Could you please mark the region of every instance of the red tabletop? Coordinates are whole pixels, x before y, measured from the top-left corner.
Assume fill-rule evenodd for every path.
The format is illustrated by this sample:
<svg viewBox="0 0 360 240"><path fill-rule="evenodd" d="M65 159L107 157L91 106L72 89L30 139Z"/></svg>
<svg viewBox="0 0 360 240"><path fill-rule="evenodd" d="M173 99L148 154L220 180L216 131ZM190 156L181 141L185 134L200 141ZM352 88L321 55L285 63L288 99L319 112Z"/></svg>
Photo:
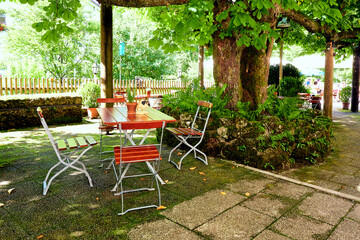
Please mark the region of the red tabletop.
<svg viewBox="0 0 360 240"><path fill-rule="evenodd" d="M163 122L167 123L176 121L177 120L157 110L150 107L144 110L148 114L127 114L127 107L116 107L112 108L96 108L101 118L103 123L107 125L118 125L123 129L140 129L157 128L162 126Z"/></svg>

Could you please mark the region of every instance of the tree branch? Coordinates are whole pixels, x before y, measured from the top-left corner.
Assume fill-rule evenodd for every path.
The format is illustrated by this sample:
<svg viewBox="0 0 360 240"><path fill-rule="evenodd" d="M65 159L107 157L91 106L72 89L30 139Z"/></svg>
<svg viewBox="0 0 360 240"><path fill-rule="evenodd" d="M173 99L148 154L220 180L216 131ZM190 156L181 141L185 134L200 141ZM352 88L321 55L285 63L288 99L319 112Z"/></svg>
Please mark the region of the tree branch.
<svg viewBox="0 0 360 240"><path fill-rule="evenodd" d="M179 5L186 4L190 1L188 0L96 0L101 4L106 4L124 7L132 7L136 8L149 7L163 6L174 5Z"/></svg>
<svg viewBox="0 0 360 240"><path fill-rule="evenodd" d="M315 20L309 18L305 15L299 12L292 10L288 10L282 9L281 11L283 15L291 19L301 25L308 31L314 33L321 33L327 40L336 42L345 39L357 39L359 34L360 34L360 29L354 29L351 31L347 31L335 32L337 31L331 29L328 25L321 26L321 22L319 21L313 21Z"/></svg>

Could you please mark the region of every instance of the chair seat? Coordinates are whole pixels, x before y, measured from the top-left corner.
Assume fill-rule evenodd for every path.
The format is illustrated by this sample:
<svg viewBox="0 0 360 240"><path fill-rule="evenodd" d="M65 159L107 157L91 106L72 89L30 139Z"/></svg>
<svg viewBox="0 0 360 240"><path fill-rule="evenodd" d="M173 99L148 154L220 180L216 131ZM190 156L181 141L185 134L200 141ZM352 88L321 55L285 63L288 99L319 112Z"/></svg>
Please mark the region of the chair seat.
<svg viewBox="0 0 360 240"><path fill-rule="evenodd" d="M184 135L189 136L187 135L196 136L201 136L202 134L202 133L193 129L189 128L165 128L174 134L177 135Z"/></svg>
<svg viewBox="0 0 360 240"><path fill-rule="evenodd" d="M97 144L96 140L91 136L86 136L84 137L78 137L74 138L64 139L57 140L57 142L58 150L62 151L65 150L77 148L84 147L92 146Z"/></svg>
<svg viewBox="0 0 360 240"><path fill-rule="evenodd" d="M120 160L124 163L132 163L141 162L154 161L160 159L160 155L158 149L153 145L149 145L145 146L140 146L118 147L114 147L115 162L116 164L120 164Z"/></svg>

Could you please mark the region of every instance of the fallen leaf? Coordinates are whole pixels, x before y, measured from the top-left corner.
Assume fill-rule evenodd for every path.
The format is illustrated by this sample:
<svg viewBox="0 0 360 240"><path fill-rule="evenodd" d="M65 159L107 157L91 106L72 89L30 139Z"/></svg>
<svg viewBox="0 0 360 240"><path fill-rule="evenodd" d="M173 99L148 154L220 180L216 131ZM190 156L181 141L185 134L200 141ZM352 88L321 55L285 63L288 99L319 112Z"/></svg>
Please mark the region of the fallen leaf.
<svg viewBox="0 0 360 240"><path fill-rule="evenodd" d="M163 182L167 183L170 181L166 180Z"/></svg>
<svg viewBox="0 0 360 240"><path fill-rule="evenodd" d="M201 172L199 172L200 175L204 175L205 177L205 173Z"/></svg>
<svg viewBox="0 0 360 240"><path fill-rule="evenodd" d="M97 197L96 200L99 200L99 197Z"/></svg>
<svg viewBox="0 0 360 240"><path fill-rule="evenodd" d="M10 194L16 189L14 188L10 188L12 189L8 189L8 194Z"/></svg>
<svg viewBox="0 0 360 240"><path fill-rule="evenodd" d="M196 169L196 167L191 167L190 169L191 171Z"/></svg>
<svg viewBox="0 0 360 240"><path fill-rule="evenodd" d="M231 167L234 169L235 167L236 166Z"/></svg>
<svg viewBox="0 0 360 240"><path fill-rule="evenodd" d="M36 238L39 239L40 239L44 237L43 235L40 235Z"/></svg>
<svg viewBox="0 0 360 240"><path fill-rule="evenodd" d="M5 205L2 203L0 203L0 207L3 207Z"/></svg>
<svg viewBox="0 0 360 240"><path fill-rule="evenodd" d="M158 207L157 210L161 210L166 209L166 207L162 205Z"/></svg>
<svg viewBox="0 0 360 240"><path fill-rule="evenodd" d="M148 180L146 178L142 178L139 180L143 181Z"/></svg>
<svg viewBox="0 0 360 240"><path fill-rule="evenodd" d="M225 192L221 192L221 195L226 195L226 193Z"/></svg>
<svg viewBox="0 0 360 240"><path fill-rule="evenodd" d="M105 171L105 175L106 174L109 172Z"/></svg>
<svg viewBox="0 0 360 240"><path fill-rule="evenodd" d="M177 155L182 155L182 153L181 152L177 152Z"/></svg>
<svg viewBox="0 0 360 240"><path fill-rule="evenodd" d="M203 180L206 181L208 179L204 178Z"/></svg>
<svg viewBox="0 0 360 240"><path fill-rule="evenodd" d="M249 197L251 195L248 191L246 194L245 192L245 196Z"/></svg>

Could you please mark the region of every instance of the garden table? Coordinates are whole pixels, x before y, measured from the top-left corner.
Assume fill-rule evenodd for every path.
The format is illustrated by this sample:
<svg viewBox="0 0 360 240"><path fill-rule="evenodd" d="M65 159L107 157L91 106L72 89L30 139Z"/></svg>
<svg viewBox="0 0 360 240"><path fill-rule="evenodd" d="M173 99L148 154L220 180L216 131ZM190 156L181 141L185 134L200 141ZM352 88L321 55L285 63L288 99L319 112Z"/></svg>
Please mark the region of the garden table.
<svg viewBox="0 0 360 240"><path fill-rule="evenodd" d="M149 107L144 110L144 114L127 114L127 107L115 107L111 108L96 108L102 120L102 123L111 126L117 126L121 134L123 131L125 138L125 140L129 141L132 145L136 145L133 139L133 134L135 130L140 129L147 129L147 131L143 137L139 145L142 145L148 136L151 128L147 127L152 125L152 123L161 123L165 122L165 124L176 121L177 120L153 108ZM164 184L163 180L157 175L158 178L162 184ZM148 167L151 168L153 167L147 162ZM123 143L126 144L126 141Z"/></svg>

